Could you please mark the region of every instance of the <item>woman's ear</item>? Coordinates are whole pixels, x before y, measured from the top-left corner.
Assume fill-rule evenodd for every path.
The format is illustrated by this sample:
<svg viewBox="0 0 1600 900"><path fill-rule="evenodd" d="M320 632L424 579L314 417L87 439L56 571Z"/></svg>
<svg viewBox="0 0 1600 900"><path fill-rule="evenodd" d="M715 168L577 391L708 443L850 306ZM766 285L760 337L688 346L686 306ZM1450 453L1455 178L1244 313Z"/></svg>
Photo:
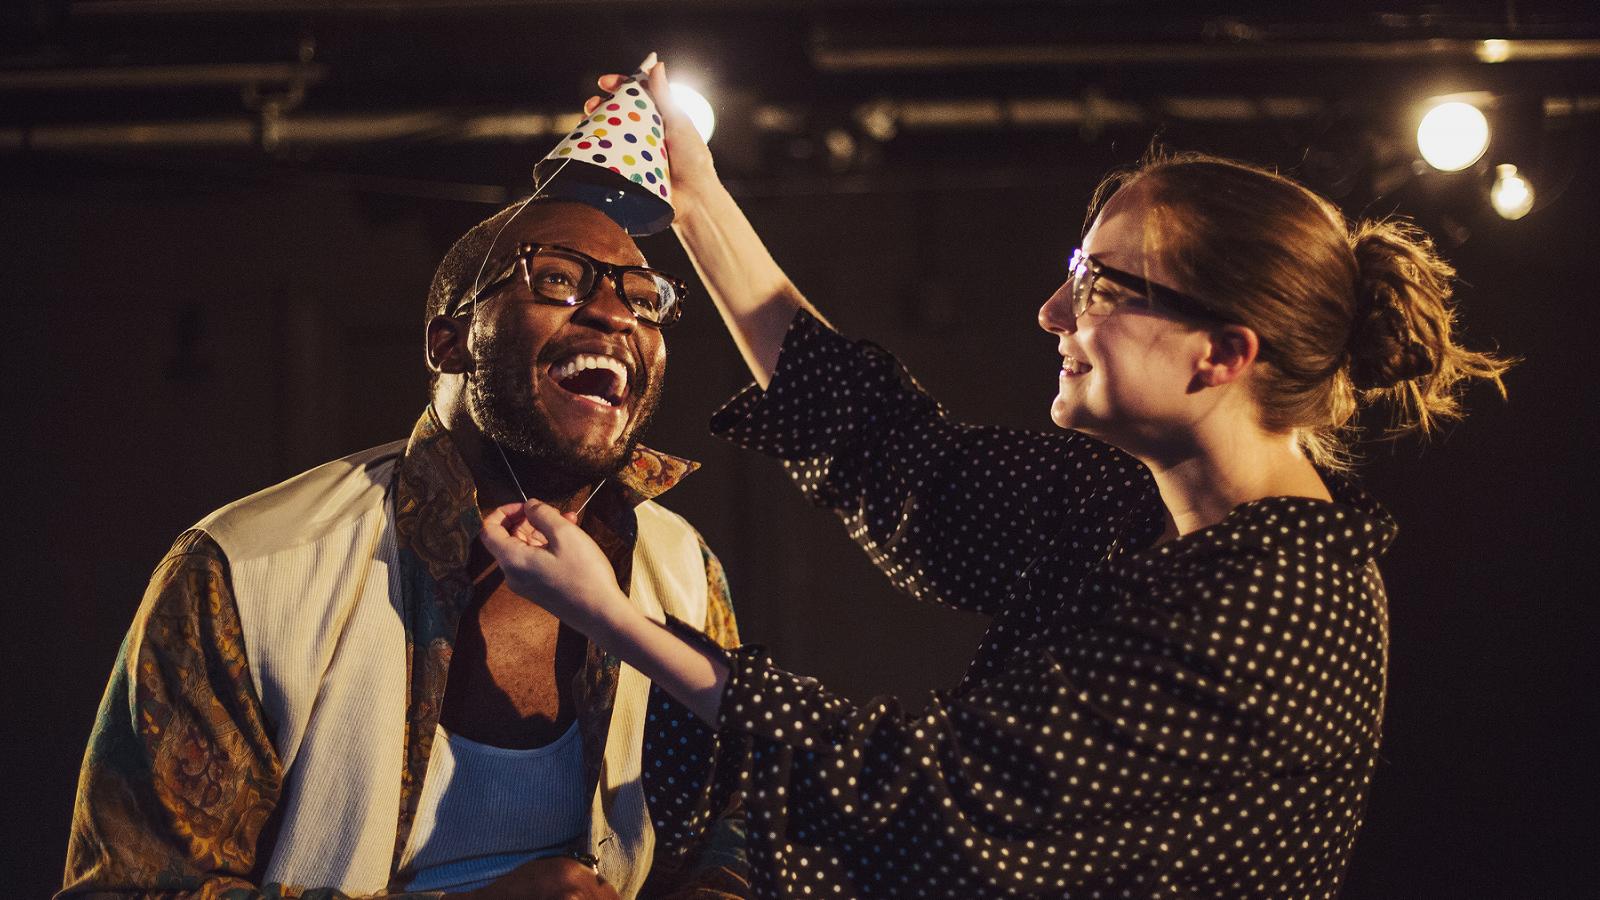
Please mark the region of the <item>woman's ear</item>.
<svg viewBox="0 0 1600 900"><path fill-rule="evenodd" d="M1201 385L1213 387L1228 384L1239 378L1258 355L1260 347L1259 338L1253 330L1245 326L1230 324L1216 327L1210 333L1209 351L1202 361L1197 376Z"/></svg>
<svg viewBox="0 0 1600 900"><path fill-rule="evenodd" d="M462 374L471 370L471 361L467 345L467 337L472 320L440 315L430 320L426 328L426 356L429 370L436 374Z"/></svg>

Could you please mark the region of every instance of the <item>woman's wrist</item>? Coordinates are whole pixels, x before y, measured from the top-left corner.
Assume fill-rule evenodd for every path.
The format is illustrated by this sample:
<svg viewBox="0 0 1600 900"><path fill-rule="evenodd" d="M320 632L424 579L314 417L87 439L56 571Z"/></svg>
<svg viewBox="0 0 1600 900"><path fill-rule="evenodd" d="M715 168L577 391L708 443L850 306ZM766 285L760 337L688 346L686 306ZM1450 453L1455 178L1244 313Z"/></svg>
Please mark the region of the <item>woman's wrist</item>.
<svg viewBox="0 0 1600 900"><path fill-rule="evenodd" d="M678 173L674 171L673 200L675 210L673 225L675 231L679 232L681 238L683 229L692 229L716 218L711 211L720 203L733 202L731 195L713 170L705 174L697 173L694 177L677 178Z"/></svg>
<svg viewBox="0 0 1600 900"><path fill-rule="evenodd" d="M618 636L625 633L632 619L645 617L619 588L613 588L604 601L572 612L562 617L564 622L586 636L593 642L609 652L615 652L614 645Z"/></svg>
<svg viewBox="0 0 1600 900"><path fill-rule="evenodd" d="M709 723L715 726L722 688L729 670L724 651L707 649L690 642L674 632L664 617L650 616L625 599L597 612L585 622L574 625L601 649L634 667Z"/></svg>

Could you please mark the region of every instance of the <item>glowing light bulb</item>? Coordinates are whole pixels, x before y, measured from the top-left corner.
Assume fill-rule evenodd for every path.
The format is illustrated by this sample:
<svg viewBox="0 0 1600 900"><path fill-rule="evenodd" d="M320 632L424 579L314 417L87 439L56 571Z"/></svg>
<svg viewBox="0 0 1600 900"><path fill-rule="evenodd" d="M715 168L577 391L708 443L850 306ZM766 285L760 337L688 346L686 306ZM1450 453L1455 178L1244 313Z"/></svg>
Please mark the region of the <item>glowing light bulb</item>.
<svg viewBox="0 0 1600 900"><path fill-rule="evenodd" d="M1470 104L1458 100L1437 104L1424 116L1418 128L1417 137L1419 151L1428 164L1441 171L1451 172L1463 170L1476 163L1486 150L1489 140L1489 125L1482 112Z"/></svg>
<svg viewBox="0 0 1600 900"><path fill-rule="evenodd" d="M1490 190L1490 198L1492 206L1499 215L1508 220L1517 220L1527 215L1534 206L1535 194L1532 185L1518 171L1514 164L1501 164L1496 166L1496 178Z"/></svg>
<svg viewBox="0 0 1600 900"><path fill-rule="evenodd" d="M682 83L673 83L671 87L674 101L677 105L689 118L703 140L709 142L715 127L715 114L708 100L695 89Z"/></svg>
<svg viewBox="0 0 1600 900"><path fill-rule="evenodd" d="M1477 56L1480 61L1486 63L1499 63L1508 60L1511 55L1511 45L1509 41L1502 39L1485 39L1478 47Z"/></svg>

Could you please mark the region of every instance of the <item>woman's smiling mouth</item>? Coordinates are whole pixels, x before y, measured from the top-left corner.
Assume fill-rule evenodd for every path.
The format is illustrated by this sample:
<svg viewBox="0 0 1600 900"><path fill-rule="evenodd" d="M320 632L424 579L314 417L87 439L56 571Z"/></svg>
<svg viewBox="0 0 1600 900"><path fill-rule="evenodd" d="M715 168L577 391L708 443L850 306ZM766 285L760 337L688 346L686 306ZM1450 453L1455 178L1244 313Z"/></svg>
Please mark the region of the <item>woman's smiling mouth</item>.
<svg viewBox="0 0 1600 900"><path fill-rule="evenodd" d="M1085 374L1093 368L1090 364L1069 355L1063 355L1060 373L1061 377L1070 377Z"/></svg>

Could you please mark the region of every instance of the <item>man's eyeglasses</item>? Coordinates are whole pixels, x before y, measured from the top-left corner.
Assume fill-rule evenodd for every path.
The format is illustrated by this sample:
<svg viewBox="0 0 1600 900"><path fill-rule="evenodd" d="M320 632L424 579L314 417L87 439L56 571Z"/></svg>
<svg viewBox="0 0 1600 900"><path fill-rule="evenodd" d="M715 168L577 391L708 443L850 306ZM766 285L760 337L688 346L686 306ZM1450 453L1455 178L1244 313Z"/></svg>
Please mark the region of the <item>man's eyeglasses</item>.
<svg viewBox="0 0 1600 900"><path fill-rule="evenodd" d="M619 295L640 320L660 328L668 327L680 319L687 288L683 281L661 272L643 267L616 265L598 260L578 251L554 245L523 243L509 257L491 270L494 274L484 286L462 298L451 315L474 310L478 304L519 279L528 289L534 302L571 307L581 306L594 298L602 277L609 279Z"/></svg>
<svg viewBox="0 0 1600 900"><path fill-rule="evenodd" d="M1127 272L1106 265L1092 258L1081 249L1075 249L1069 261L1068 285L1071 301L1071 311L1074 318L1081 318L1087 314L1106 315L1119 303L1145 301L1153 301L1180 314L1197 318L1225 321L1233 320L1214 311L1203 301ZM1096 303L1095 286L1098 279L1103 279L1138 295L1138 301L1130 297L1114 297L1101 294L1098 308Z"/></svg>

